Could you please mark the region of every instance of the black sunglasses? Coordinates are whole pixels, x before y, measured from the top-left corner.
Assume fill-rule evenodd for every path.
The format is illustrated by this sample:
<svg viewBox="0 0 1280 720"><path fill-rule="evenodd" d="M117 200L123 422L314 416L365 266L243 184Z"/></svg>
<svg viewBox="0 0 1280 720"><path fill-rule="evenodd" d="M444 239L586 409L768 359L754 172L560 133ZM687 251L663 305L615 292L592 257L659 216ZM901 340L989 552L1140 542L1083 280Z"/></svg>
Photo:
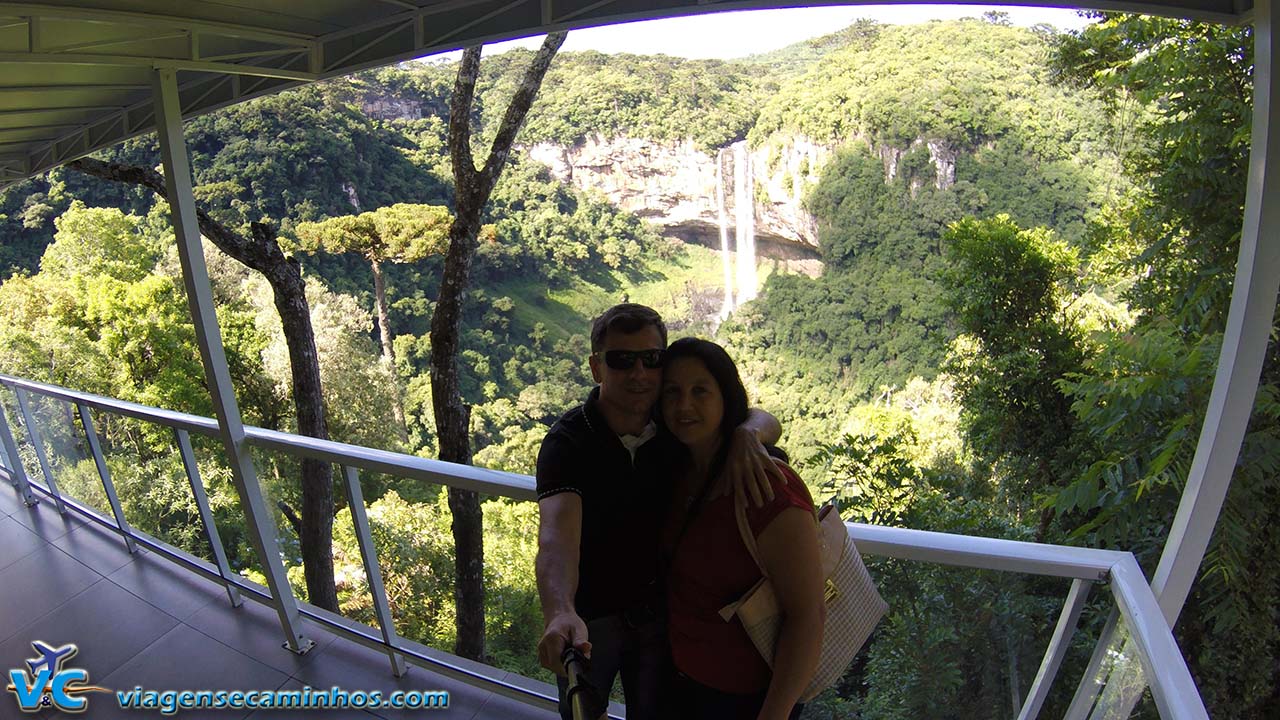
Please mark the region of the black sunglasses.
<svg viewBox="0 0 1280 720"><path fill-rule="evenodd" d="M645 368L652 369L662 368L664 350L658 349L648 349L639 351L616 350L602 351L594 354L603 357L606 365L610 368L616 370L629 370L634 367L636 361L639 360Z"/></svg>

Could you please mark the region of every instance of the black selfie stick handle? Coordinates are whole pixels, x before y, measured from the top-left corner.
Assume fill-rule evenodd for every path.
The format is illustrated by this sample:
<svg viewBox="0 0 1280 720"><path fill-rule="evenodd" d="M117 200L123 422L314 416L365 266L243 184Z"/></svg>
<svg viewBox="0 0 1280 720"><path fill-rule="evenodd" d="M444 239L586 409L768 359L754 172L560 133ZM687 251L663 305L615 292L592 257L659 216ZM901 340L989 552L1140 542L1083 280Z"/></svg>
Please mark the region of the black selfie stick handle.
<svg viewBox="0 0 1280 720"><path fill-rule="evenodd" d="M586 675L588 660L577 647L569 646L564 651L561 659L568 677L568 687L566 695L569 702L574 720L596 720L605 716L606 706L589 680Z"/></svg>

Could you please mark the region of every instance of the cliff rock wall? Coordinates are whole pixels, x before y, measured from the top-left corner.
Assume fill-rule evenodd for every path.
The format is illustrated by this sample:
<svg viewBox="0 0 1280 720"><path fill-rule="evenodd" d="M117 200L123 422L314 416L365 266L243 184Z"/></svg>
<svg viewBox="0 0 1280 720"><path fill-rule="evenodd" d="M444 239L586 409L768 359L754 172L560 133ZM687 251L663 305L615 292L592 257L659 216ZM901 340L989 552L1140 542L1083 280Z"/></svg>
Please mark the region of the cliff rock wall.
<svg viewBox="0 0 1280 720"><path fill-rule="evenodd" d="M721 166L730 236L734 231L733 159L712 157L687 141L675 143L629 137L607 138L595 135L571 147L542 142L527 149L532 158L547 165L561 181L602 193L613 203L654 223L665 235L718 249L720 212L717 202L717 161ZM807 184L815 181L831 150L798 137L772 141L749 153L755 186L754 199L755 235L759 256L786 259L817 258L817 231L814 219L800 204Z"/></svg>

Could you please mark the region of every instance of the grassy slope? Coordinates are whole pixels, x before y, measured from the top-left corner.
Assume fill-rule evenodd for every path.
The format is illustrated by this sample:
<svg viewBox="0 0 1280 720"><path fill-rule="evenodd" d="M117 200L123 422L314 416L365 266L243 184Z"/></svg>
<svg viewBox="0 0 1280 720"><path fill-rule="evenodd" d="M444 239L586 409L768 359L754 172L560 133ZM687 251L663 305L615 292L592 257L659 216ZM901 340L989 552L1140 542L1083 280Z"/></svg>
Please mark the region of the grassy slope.
<svg viewBox="0 0 1280 720"><path fill-rule="evenodd" d="M717 311L723 286L723 273L719 253L699 246L683 246L683 251L669 259L651 257L630 272L613 271L608 274L608 286L583 278L575 278L567 287L547 288L543 282L529 279L499 285L485 290L492 296L508 296L516 301L513 326L519 331L527 331L537 323L543 323L550 339L560 339L573 334L586 334L588 321L625 297L630 301L650 305L675 323L677 328L684 327L698 299L714 298Z"/></svg>

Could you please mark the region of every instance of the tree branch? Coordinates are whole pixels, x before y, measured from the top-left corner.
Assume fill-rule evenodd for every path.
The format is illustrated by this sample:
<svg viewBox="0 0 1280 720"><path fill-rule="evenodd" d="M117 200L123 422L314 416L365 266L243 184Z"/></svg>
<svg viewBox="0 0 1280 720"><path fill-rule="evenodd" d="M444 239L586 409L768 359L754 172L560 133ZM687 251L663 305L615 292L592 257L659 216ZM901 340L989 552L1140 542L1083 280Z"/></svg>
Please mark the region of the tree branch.
<svg viewBox="0 0 1280 720"><path fill-rule="evenodd" d="M451 100L447 143L452 161L455 185L462 187L471 186L477 173L471 150L471 112L481 56L481 45L465 48L459 67Z"/></svg>
<svg viewBox="0 0 1280 720"><path fill-rule="evenodd" d="M508 107L492 144L490 153L481 175L485 198L491 192L507 160L515 138L539 92L542 82L551 62L567 36L567 31L549 33L528 68Z"/></svg>
<svg viewBox="0 0 1280 720"><path fill-rule="evenodd" d="M303 537L302 522L297 514L288 503L280 499L277 503L277 507L292 527L297 537Z"/></svg>
<svg viewBox="0 0 1280 720"><path fill-rule="evenodd" d="M201 208L196 207L199 231L226 254L246 265L268 275L286 259L273 235L268 242L257 236L251 240L231 230L213 218ZM164 176L151 168L102 161L91 158L82 158L66 164L66 167L88 175L111 181L138 185L149 188L171 204Z"/></svg>

